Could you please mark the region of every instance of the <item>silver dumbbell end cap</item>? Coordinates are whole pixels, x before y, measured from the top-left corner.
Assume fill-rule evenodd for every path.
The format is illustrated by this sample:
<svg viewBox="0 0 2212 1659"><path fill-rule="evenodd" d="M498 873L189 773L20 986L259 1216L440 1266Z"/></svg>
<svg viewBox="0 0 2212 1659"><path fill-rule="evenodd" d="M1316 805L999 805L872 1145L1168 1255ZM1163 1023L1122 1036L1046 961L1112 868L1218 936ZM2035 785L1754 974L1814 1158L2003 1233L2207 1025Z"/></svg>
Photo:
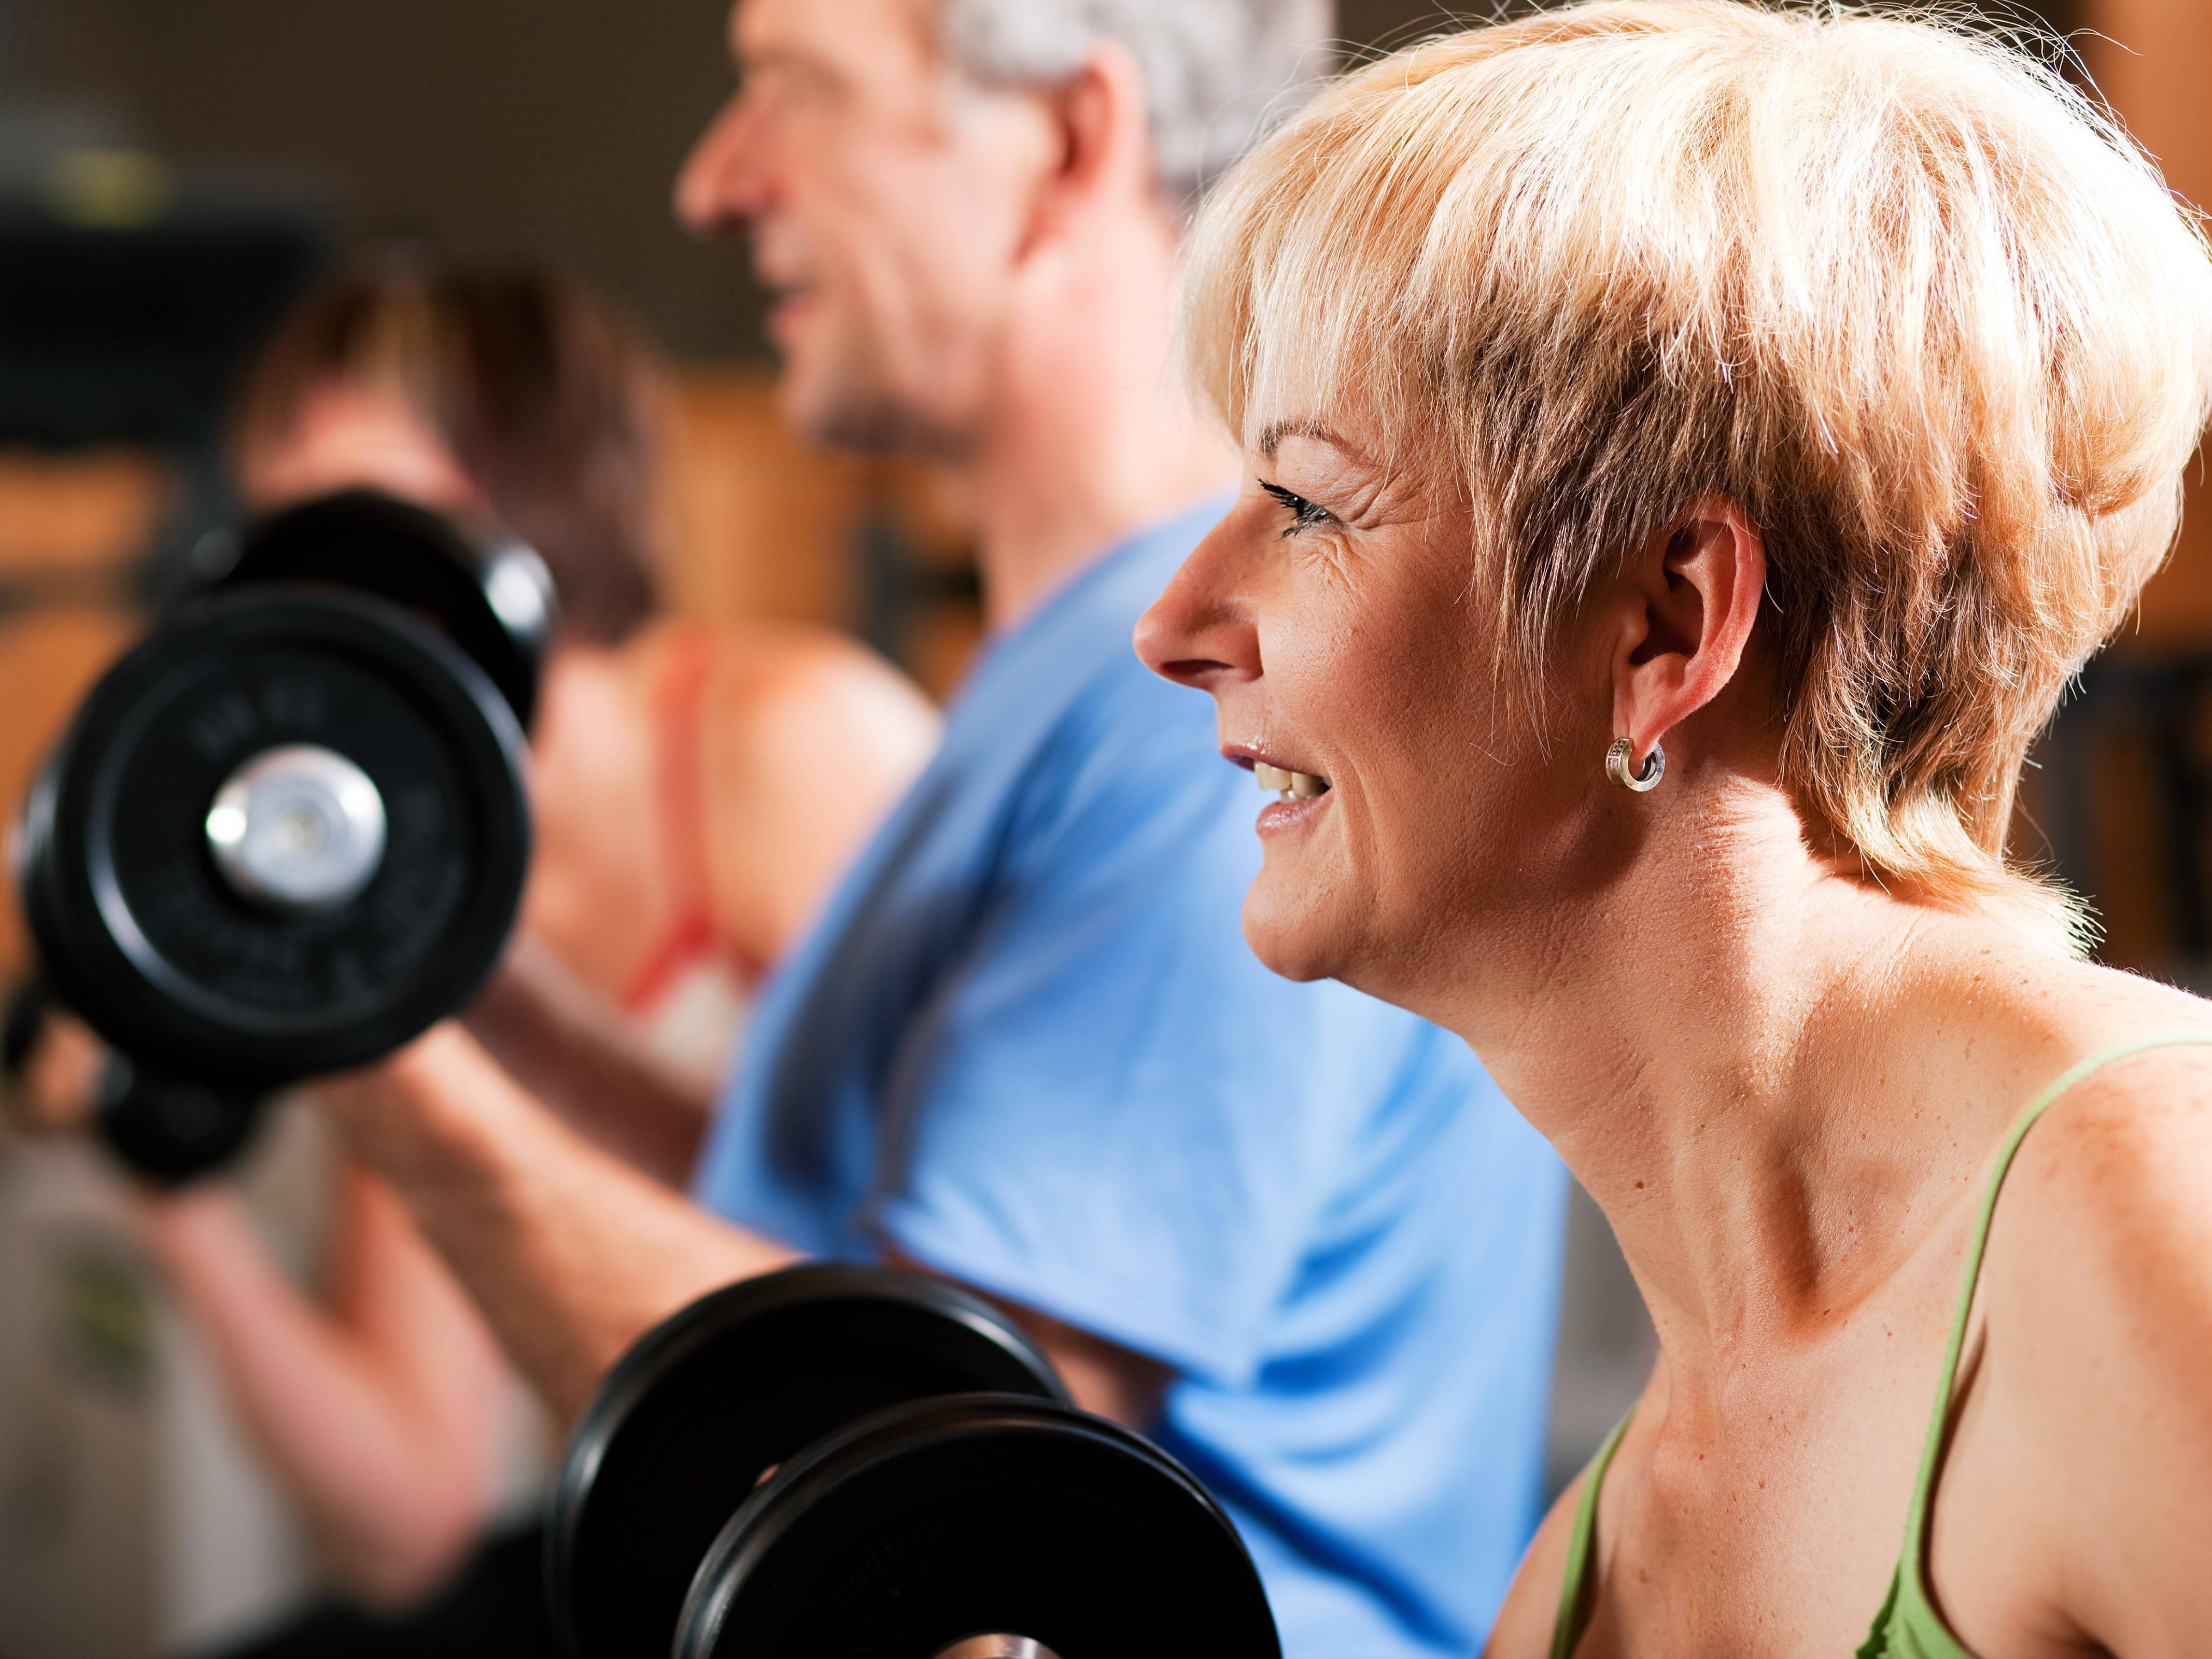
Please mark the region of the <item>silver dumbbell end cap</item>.
<svg viewBox="0 0 2212 1659"><path fill-rule="evenodd" d="M1045 1645L1029 1638L1002 1634L985 1634L967 1638L940 1650L933 1659L1059 1659L1059 1656Z"/></svg>
<svg viewBox="0 0 2212 1659"><path fill-rule="evenodd" d="M216 865L234 890L251 901L280 910L305 913L334 908L353 899L368 885L382 863L387 830L385 805L373 781L356 764L331 750L309 744L291 744L268 750L241 766L218 790L205 819L205 834Z"/></svg>

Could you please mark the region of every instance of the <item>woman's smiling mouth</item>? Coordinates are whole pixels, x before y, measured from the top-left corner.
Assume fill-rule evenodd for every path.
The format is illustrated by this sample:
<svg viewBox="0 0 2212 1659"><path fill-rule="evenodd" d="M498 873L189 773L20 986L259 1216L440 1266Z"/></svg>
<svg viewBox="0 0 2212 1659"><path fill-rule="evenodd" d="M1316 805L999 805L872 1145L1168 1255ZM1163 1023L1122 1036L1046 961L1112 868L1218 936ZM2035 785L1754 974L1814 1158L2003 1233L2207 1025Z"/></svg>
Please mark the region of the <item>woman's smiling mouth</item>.
<svg viewBox="0 0 2212 1659"><path fill-rule="evenodd" d="M1330 787L1326 778L1277 767L1255 760L1252 768L1257 786L1264 792L1277 793L1283 801L1316 798L1326 793Z"/></svg>
<svg viewBox="0 0 2212 1659"><path fill-rule="evenodd" d="M1332 788L1329 780L1324 776L1278 765L1252 750L1240 746L1223 748L1224 757L1234 764L1249 769L1260 790L1277 797L1260 812L1255 830L1263 836L1290 828L1320 811Z"/></svg>

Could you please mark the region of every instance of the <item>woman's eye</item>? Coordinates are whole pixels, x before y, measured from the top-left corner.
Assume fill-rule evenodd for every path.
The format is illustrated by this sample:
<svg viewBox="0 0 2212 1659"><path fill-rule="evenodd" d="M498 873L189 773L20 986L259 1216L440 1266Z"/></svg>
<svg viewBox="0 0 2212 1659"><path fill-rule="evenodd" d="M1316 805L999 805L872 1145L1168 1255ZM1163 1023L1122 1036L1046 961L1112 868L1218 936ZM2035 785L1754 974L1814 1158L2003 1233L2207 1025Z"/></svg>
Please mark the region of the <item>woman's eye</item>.
<svg viewBox="0 0 2212 1659"><path fill-rule="evenodd" d="M1280 533L1286 538L1306 529L1331 521L1333 515L1325 508L1280 486L1261 480L1261 489L1292 515L1293 522Z"/></svg>

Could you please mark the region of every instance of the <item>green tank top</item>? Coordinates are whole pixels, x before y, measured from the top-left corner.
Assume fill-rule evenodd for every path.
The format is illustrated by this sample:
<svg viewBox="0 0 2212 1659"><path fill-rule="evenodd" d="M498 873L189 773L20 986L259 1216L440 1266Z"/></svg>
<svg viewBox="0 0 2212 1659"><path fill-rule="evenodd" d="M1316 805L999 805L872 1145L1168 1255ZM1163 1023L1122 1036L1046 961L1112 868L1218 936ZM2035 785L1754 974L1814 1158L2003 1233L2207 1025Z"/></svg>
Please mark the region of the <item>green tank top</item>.
<svg viewBox="0 0 2212 1659"><path fill-rule="evenodd" d="M1977 1659L1952 1633L1935 1605L1926 1578L1926 1525L1929 1502L1951 1425L1955 1377L1993 1215L2004 1179L2025 1136L2047 1109L2075 1085L2102 1067L2147 1050L2166 1047L2212 1045L2212 1036L2167 1036L2134 1041L2103 1050L2072 1066L2044 1091L2015 1123L2001 1147L1966 1255L1964 1281L1907 1516L1905 1543L1889 1592L1855 1659ZM1599 1492L1630 1420L1624 1417L1594 1459L1580 1495L1570 1540L1550 1659L1571 1659L1589 1621L1594 1582L1590 1571Z"/></svg>

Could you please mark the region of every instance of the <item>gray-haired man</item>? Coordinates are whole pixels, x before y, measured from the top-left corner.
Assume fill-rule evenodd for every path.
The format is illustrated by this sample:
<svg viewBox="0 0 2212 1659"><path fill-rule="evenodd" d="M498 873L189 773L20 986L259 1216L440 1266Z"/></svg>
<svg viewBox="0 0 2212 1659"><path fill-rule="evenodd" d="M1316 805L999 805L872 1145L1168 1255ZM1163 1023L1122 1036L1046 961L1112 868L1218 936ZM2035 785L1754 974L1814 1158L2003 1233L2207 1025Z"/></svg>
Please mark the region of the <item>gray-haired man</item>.
<svg viewBox="0 0 2212 1659"><path fill-rule="evenodd" d="M1009 1305L1049 1349L1082 1403L1156 1433L1209 1481L1245 1531L1296 1659L1462 1654L1478 1644L1534 1519L1564 1176L1455 1039L1335 984L1294 985L1265 973L1243 945L1237 909L1256 861L1251 800L1218 760L1206 701L1151 678L1129 648L1133 623L1236 487L1231 452L1176 392L1168 360L1178 234L1188 197L1238 151L1322 54L1328 15L1310 0L741 0L732 24L744 87L697 147L678 195L696 228L744 232L772 290L787 418L830 442L929 453L967 474L992 639L950 714L943 751L763 994L685 1205L568 1139L463 1036L442 1031L343 1096L340 1117L393 1179L542 1388L570 1407L644 1325L708 1285L810 1255L899 1260L963 1281Z"/></svg>

